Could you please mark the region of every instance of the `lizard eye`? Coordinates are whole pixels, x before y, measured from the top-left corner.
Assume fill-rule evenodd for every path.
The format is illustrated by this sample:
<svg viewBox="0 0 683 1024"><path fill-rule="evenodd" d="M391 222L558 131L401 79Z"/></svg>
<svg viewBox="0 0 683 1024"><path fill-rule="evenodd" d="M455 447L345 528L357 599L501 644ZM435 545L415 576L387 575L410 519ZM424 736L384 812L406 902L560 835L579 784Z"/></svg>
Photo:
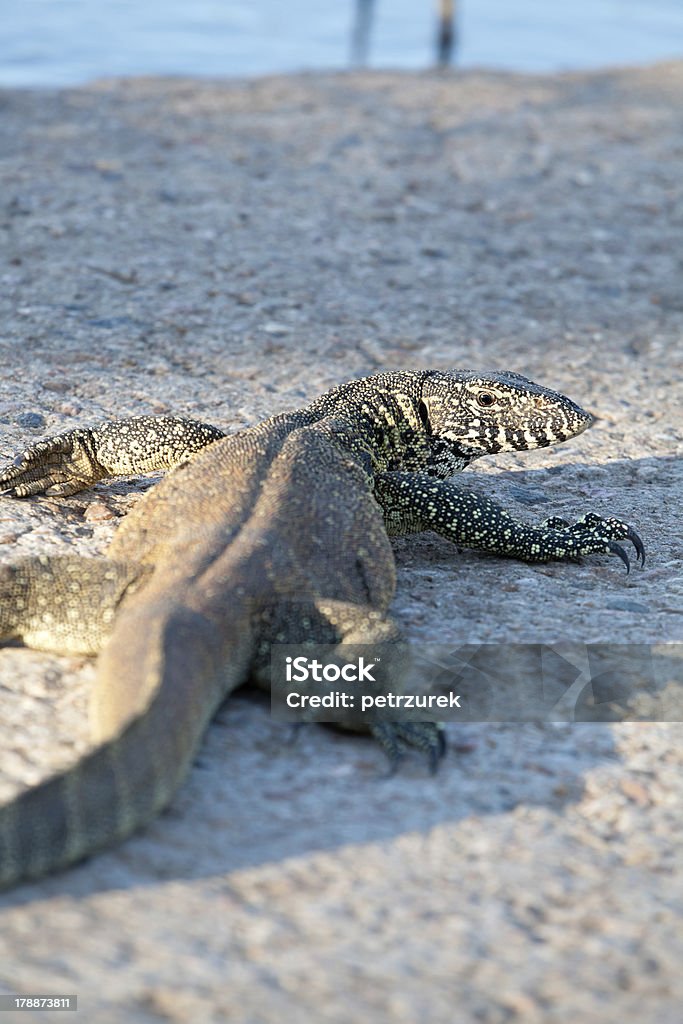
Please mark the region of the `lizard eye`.
<svg viewBox="0 0 683 1024"><path fill-rule="evenodd" d="M478 393L477 398L478 404L482 407L487 408L493 406L497 401L496 397L493 393L486 391L482 391Z"/></svg>

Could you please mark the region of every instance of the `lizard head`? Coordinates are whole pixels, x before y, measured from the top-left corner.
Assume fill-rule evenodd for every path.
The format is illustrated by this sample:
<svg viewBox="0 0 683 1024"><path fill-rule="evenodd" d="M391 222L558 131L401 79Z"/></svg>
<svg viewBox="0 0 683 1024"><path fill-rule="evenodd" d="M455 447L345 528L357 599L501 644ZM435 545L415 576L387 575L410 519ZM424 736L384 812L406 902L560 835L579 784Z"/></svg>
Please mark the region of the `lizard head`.
<svg viewBox="0 0 683 1024"><path fill-rule="evenodd" d="M594 417L564 395L539 385L516 373L509 371L478 372L472 371L434 371L425 377L419 411L425 428L466 463L484 455L517 450L529 450L559 443L577 435L592 424Z"/></svg>

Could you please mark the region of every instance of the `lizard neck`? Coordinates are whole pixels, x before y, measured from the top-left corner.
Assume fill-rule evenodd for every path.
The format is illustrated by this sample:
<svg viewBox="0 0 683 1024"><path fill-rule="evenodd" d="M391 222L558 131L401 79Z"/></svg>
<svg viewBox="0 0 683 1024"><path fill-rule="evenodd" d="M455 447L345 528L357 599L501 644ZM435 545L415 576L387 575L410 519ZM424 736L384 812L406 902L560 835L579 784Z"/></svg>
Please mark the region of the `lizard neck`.
<svg viewBox="0 0 683 1024"><path fill-rule="evenodd" d="M368 379L362 382L352 381L329 392L311 406L309 412L315 422L346 426L342 431L334 429L338 440L353 453L357 451L365 467L371 462L372 474L393 471L420 472L440 478L446 478L465 468L471 460L458 451L453 443L432 433L421 394L423 373L384 373L371 379L373 386L368 388Z"/></svg>

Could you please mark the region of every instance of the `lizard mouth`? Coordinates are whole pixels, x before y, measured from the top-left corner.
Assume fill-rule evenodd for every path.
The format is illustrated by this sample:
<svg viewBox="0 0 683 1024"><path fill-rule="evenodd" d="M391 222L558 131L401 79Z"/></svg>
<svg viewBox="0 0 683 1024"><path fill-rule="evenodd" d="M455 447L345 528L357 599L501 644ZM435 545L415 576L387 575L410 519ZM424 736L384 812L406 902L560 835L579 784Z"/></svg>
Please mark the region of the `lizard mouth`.
<svg viewBox="0 0 683 1024"><path fill-rule="evenodd" d="M448 448L451 456L465 463L487 454L496 454L508 451L522 451L546 447L560 443L578 435L594 424L594 417L579 407L575 406L549 418L540 414L520 424L509 423L481 422L465 435L452 431L445 431L438 436L441 445Z"/></svg>
<svg viewBox="0 0 683 1024"><path fill-rule="evenodd" d="M558 396L554 395L549 402L543 399L537 403L537 412L524 427L511 431L514 448L543 447L565 441L580 434L592 426L595 420L592 414L562 395L562 402L558 403Z"/></svg>
<svg viewBox="0 0 683 1024"><path fill-rule="evenodd" d="M560 437L561 440L576 436L592 426L596 422L596 418L589 412L574 404L563 419L565 423L566 429L565 435Z"/></svg>

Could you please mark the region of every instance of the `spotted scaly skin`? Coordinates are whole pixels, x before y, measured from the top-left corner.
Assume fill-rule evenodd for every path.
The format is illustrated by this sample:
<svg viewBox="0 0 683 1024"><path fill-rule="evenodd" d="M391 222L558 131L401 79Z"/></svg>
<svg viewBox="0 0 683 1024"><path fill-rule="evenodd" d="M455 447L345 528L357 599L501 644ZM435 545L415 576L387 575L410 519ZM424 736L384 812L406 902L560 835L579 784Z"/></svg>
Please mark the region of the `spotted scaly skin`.
<svg viewBox="0 0 683 1024"><path fill-rule="evenodd" d="M485 454L543 447L574 437L589 426L593 418L569 399L511 372L401 371L351 381L322 396L307 408L278 416L229 437L207 424L176 417L141 417L68 432L31 446L0 474L0 490L17 498L38 494L71 495L107 477L174 467L123 521L105 558L62 556L27 558L0 568L0 641L17 640L46 651L101 653L91 707L95 749L72 768L0 807L0 886L9 886L65 867L137 830L168 803L188 770L209 719L228 693L249 678L268 687L268 653L271 643L402 643L388 610L395 588L395 567L388 535L432 529L457 543L533 562L572 558L595 553L615 553L630 567L621 541L630 540L644 561L642 541L623 521L590 513L572 524L556 518L536 526L518 521L492 500L458 488L452 476ZM444 752L441 734L432 723L383 723L372 729L393 762L408 745L425 752L433 769Z"/></svg>

